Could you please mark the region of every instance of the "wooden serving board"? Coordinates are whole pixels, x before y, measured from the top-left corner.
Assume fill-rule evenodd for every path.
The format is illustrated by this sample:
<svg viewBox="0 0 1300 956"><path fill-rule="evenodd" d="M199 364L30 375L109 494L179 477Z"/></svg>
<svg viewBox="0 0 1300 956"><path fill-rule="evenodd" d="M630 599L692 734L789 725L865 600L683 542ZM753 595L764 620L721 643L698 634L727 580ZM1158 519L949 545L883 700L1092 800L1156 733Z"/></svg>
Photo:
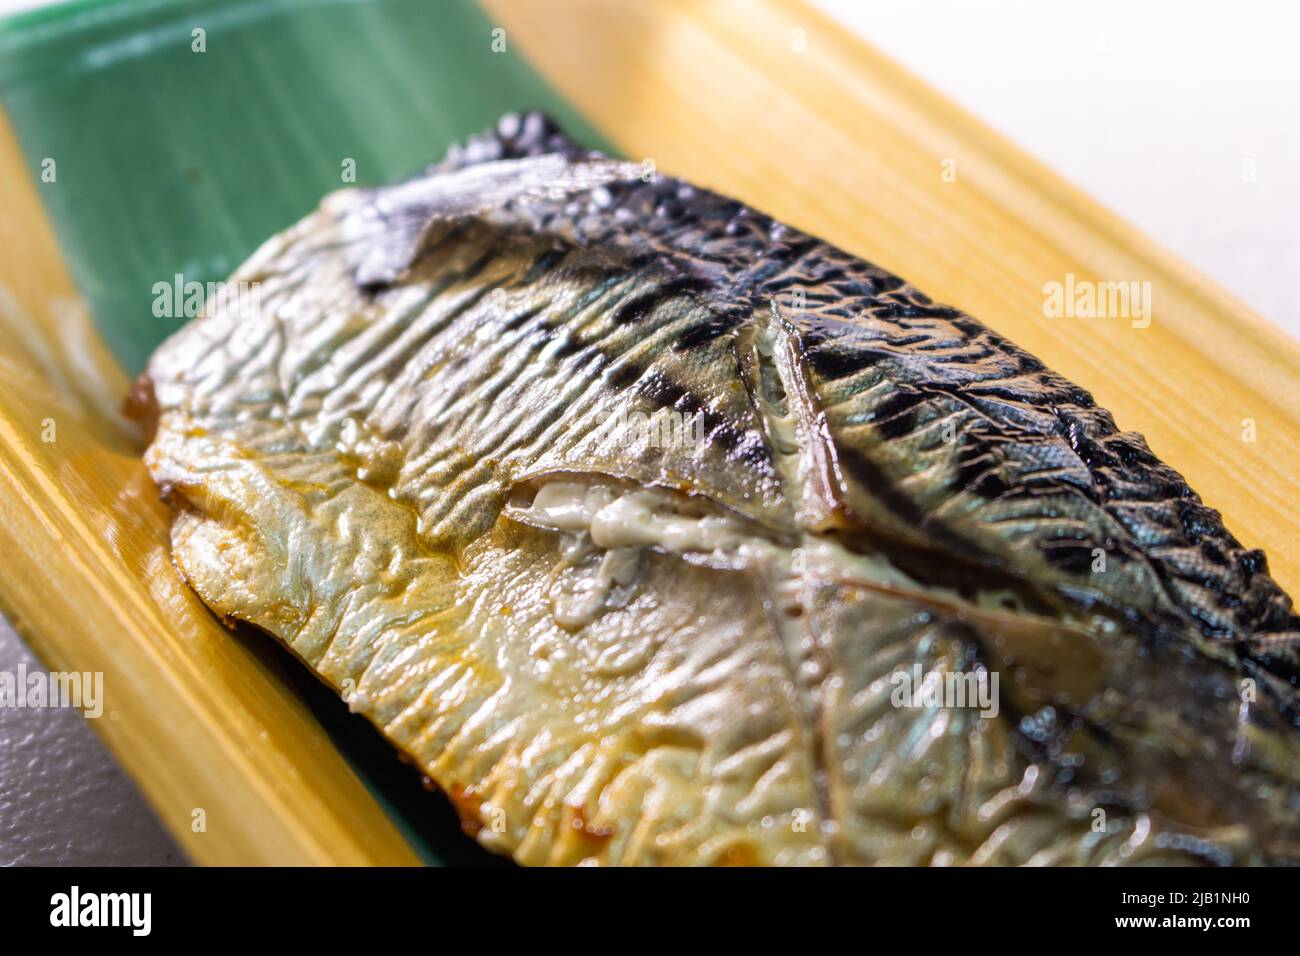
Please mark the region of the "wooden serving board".
<svg viewBox="0 0 1300 956"><path fill-rule="evenodd" d="M798 0L722 0L643 3L606 0L485 0L472 34L502 28L514 68L539 74L538 102L557 94L622 154L736 197L898 273L938 300L969 311L1093 393L1123 427L1142 432L1158 455L1180 470L1245 544L1264 548L1283 587L1300 587L1300 521L1291 503L1300 497L1300 348L1288 337L877 52ZM411 863L430 856L358 776L264 645L227 632L179 582L166 554L166 515L138 459L138 446L114 409L130 378L99 339L109 318L84 306L100 291L72 281L90 268L66 242L68 209L51 220L36 158L0 115L0 607L52 669L104 671L107 715L94 723L194 861L206 863ZM1076 282L1149 281L1154 313L1144 329L1125 319L1051 318L1044 314L1044 287L1072 275Z"/></svg>

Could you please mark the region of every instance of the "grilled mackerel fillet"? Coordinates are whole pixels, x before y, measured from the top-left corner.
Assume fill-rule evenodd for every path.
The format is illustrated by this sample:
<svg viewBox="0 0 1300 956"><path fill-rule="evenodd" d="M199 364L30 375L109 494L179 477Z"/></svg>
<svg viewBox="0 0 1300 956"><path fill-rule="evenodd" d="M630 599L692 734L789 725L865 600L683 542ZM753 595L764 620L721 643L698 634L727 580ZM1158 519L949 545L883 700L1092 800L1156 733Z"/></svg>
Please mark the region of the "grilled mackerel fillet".
<svg viewBox="0 0 1300 956"><path fill-rule="evenodd" d="M282 641L451 795L471 833L524 864L946 864L1261 863L1300 859L1300 740L1295 711L1299 621L1256 550L1244 550L1178 475L1080 389L959 310L938 305L899 278L728 199L577 148L540 115L510 116L410 182L328 195L316 213L267 243L232 279L261 285L258 308L212 308L162 345L147 368L158 420L146 464L174 506L175 565L216 614L254 624Z"/></svg>

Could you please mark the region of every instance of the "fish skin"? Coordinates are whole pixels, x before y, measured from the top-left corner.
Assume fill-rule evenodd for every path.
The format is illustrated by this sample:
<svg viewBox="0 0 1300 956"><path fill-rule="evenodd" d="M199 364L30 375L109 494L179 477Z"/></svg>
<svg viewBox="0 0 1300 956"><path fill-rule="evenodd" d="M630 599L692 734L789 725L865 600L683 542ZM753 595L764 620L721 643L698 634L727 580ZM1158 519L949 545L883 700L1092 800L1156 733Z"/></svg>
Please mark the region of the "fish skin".
<svg viewBox="0 0 1300 956"><path fill-rule="evenodd" d="M148 367L159 423L145 463L174 506L173 555L180 572L214 612L261 627L285 643L445 789L482 843L527 864L1291 863L1300 858L1300 742L1295 709L1300 622L1257 551L1241 547L1183 480L1079 388L962 312L936 304L899 278L721 196L579 149L540 115L510 116L407 184L329 195L316 213L268 242L232 279L262 284L261 306L251 315L220 308L193 321L159 348ZM596 484L603 496L648 501L691 530L705 517L743 542L730 552L629 546L630 583L613 583L588 622L561 624L556 595L598 593L608 548L538 520L528 495L561 482ZM998 674L998 717L946 706L894 707L890 678L918 666L924 675ZM665 409L702 424L702 442L668 444L607 428L609 422Z"/></svg>

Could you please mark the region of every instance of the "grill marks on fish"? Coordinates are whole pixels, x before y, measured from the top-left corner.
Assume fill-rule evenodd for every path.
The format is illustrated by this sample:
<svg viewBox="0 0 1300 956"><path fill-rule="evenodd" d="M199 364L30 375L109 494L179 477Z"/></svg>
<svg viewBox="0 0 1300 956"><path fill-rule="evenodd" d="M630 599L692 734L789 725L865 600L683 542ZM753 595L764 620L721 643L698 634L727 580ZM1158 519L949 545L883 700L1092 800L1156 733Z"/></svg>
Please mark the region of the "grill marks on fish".
<svg viewBox="0 0 1300 956"><path fill-rule="evenodd" d="M151 364L161 416L149 467L184 502L173 540L179 566L211 607L271 630L332 682L356 681L364 711L478 819L479 838L528 862L711 862L732 855L768 862L1119 862L1187 856L1221 862L1286 858L1294 844L1300 749L1291 723L1297 620L1257 553L1242 548L1177 476L1074 386L957 310L935 304L900 279L724 198L577 150L539 117L513 118L406 185L329 197L318 214L267 245L240 273L263 280L272 309L241 324L221 313L201 318L162 348ZM1000 718L890 706L890 677L917 665L930 680L970 669L1003 676ZM702 423L703 441L669 446L610 423L666 411ZM591 504L534 515L536 496L561 502L568 487L592 488ZM1213 796L1209 809L1176 797L1191 775ZM1237 705L1242 676L1259 681L1259 702ZM1090 830L1097 806L1114 818L1105 834Z"/></svg>
<svg viewBox="0 0 1300 956"><path fill-rule="evenodd" d="M703 279L692 277L678 277L648 292L639 294L622 305L613 313L612 321L617 324L639 322L658 306L678 297L700 292L708 292L711 288L710 284Z"/></svg>

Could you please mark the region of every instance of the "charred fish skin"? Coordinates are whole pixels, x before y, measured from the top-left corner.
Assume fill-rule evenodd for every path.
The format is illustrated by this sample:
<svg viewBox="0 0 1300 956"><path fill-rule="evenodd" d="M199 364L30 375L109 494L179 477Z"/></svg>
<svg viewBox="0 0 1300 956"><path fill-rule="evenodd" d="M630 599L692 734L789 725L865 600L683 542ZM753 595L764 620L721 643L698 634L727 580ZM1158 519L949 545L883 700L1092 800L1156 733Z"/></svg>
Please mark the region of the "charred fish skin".
<svg viewBox="0 0 1300 956"><path fill-rule="evenodd" d="M1295 706L1300 623L1257 551L1244 549L1174 471L1074 385L962 312L936 304L899 278L726 198L578 148L541 115L509 116L417 177L390 187L334 193L307 219L271 240L234 275L262 291L254 314L217 307L166 341L149 364L159 423L145 462L175 504L173 559L214 612L259 626L287 644L448 792L481 842L526 864L942 864L1277 863L1300 859L1300 739Z"/></svg>

